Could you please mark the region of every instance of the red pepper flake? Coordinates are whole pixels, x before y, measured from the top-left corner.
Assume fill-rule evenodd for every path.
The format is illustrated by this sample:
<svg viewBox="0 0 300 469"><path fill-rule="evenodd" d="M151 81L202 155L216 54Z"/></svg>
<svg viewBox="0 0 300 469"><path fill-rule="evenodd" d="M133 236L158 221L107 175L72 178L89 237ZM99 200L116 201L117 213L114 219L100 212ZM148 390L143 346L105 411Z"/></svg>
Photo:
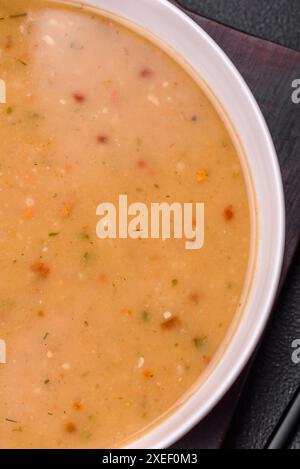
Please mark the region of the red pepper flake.
<svg viewBox="0 0 300 469"><path fill-rule="evenodd" d="M4 47L6 50L10 50L12 48L13 44L12 40L11 38L7 38L6 42L5 43Z"/></svg>
<svg viewBox="0 0 300 469"><path fill-rule="evenodd" d="M50 268L42 262L35 262L35 263L31 265L31 270L42 278L47 278L49 274L50 270Z"/></svg>
<svg viewBox="0 0 300 469"><path fill-rule="evenodd" d="M154 372L151 370L144 370L144 374L143 372L145 378L153 378L154 376Z"/></svg>
<svg viewBox="0 0 300 469"><path fill-rule="evenodd" d="M140 160L137 162L138 168L143 169L147 166L146 162L144 160Z"/></svg>
<svg viewBox="0 0 300 469"><path fill-rule="evenodd" d="M140 72L140 77L143 78L150 78L152 77L154 73L152 69L145 67L147 68L143 68Z"/></svg>
<svg viewBox="0 0 300 469"><path fill-rule="evenodd" d="M77 411L81 411L82 409L82 404L79 402L74 402L72 406L73 410Z"/></svg>
<svg viewBox="0 0 300 469"><path fill-rule="evenodd" d="M167 330L175 328L179 326L180 325L180 321L177 316L174 316L169 319L165 320L161 325L161 328L165 330Z"/></svg>
<svg viewBox="0 0 300 469"><path fill-rule="evenodd" d="M101 273L99 276L99 282L102 284L108 284L108 278L106 274L105 273Z"/></svg>
<svg viewBox="0 0 300 469"><path fill-rule="evenodd" d="M76 92L77 93L73 93L73 98L79 103L83 103L81 102L85 101L86 98L85 97L82 93Z"/></svg>
<svg viewBox="0 0 300 469"><path fill-rule="evenodd" d="M43 310L39 310L37 314L38 314L38 317L43 318L45 317L45 314Z"/></svg>
<svg viewBox="0 0 300 469"><path fill-rule="evenodd" d="M192 292L189 296L190 301L195 304L197 305L199 302L199 294L195 292Z"/></svg>
<svg viewBox="0 0 300 469"><path fill-rule="evenodd" d="M235 216L233 206L231 205L227 207L226 207L224 211L224 216L226 221L231 221L234 217Z"/></svg>
<svg viewBox="0 0 300 469"><path fill-rule="evenodd" d="M107 144L109 142L109 138L105 135L99 135L97 138L98 143L105 144Z"/></svg>
<svg viewBox="0 0 300 469"><path fill-rule="evenodd" d="M27 221L32 220L32 219L34 216L34 209L31 207L27 207L24 211L22 215L22 218Z"/></svg>
<svg viewBox="0 0 300 469"><path fill-rule="evenodd" d="M66 423L64 426L65 431L70 434L73 434L77 432L77 428L74 423L68 422L70 423Z"/></svg>

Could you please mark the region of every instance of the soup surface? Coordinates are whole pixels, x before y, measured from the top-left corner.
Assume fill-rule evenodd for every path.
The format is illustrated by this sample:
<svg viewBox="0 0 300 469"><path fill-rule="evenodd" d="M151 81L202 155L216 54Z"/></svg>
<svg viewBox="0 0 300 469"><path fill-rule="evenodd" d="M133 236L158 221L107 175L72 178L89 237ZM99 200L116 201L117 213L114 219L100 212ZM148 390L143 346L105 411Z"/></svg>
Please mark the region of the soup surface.
<svg viewBox="0 0 300 469"><path fill-rule="evenodd" d="M249 199L238 152L223 120L205 91L176 61L156 45L118 22L89 10L45 1L0 0L0 77L6 84L7 102L0 105L0 337L7 345L7 364L0 364L0 448L78 448L122 446L173 407L199 378L219 349L239 309L248 268L251 237ZM130 202L203 202L205 206L205 246L199 250L185 250L185 239L115 239L99 240L96 235L96 208L100 202L117 202L120 194L127 194Z"/></svg>

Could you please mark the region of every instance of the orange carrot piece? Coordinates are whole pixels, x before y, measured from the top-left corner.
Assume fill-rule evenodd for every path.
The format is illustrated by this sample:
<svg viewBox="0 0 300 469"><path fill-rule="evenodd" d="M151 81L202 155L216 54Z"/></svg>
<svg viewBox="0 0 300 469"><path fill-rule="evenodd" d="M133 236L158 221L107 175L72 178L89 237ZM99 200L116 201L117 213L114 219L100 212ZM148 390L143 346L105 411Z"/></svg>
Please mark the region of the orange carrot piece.
<svg viewBox="0 0 300 469"><path fill-rule="evenodd" d="M31 207L26 208L23 212L22 219L23 217L23 219L28 221L33 219L34 215L34 209Z"/></svg>

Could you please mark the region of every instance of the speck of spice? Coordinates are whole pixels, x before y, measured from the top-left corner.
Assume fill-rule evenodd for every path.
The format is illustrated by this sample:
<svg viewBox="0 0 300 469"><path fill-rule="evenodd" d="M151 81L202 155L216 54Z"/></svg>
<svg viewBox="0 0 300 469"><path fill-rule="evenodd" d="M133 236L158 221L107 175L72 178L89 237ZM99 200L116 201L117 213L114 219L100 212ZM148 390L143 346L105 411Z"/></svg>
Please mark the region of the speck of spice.
<svg viewBox="0 0 300 469"><path fill-rule="evenodd" d="M207 178L208 176L208 172L204 169L199 169L196 174L196 179L198 183L204 182Z"/></svg>
<svg viewBox="0 0 300 469"><path fill-rule="evenodd" d="M74 402L72 406L73 410L77 411L81 411L82 409L82 404L79 402Z"/></svg>
<svg viewBox="0 0 300 469"><path fill-rule="evenodd" d="M73 97L76 102L80 103L84 102L86 98L85 97L82 93L78 92L74 92L76 93L73 93Z"/></svg>
<svg viewBox="0 0 300 469"><path fill-rule="evenodd" d="M144 68L140 71L140 77L143 78L150 78L152 77L154 72L153 71L151 68L146 67Z"/></svg>
<svg viewBox="0 0 300 469"><path fill-rule="evenodd" d="M234 206L230 205L224 209L224 216L226 221L231 221L234 217L235 216L233 207Z"/></svg>
<svg viewBox="0 0 300 469"><path fill-rule="evenodd" d="M105 144L106 144L110 141L109 140L108 136L104 135L98 135L97 138L98 143Z"/></svg>
<svg viewBox="0 0 300 469"><path fill-rule="evenodd" d="M93 256L90 252L85 252L83 256L83 261L86 265L87 264L92 260Z"/></svg>
<svg viewBox="0 0 300 469"><path fill-rule="evenodd" d="M150 313L146 310L144 310L143 312L142 310L141 317L144 322L148 322L150 318Z"/></svg>
<svg viewBox="0 0 300 469"><path fill-rule="evenodd" d="M161 324L161 328L167 330L173 329L180 325L181 323L178 317L176 316L172 316L171 318L166 320Z"/></svg>
<svg viewBox="0 0 300 469"><path fill-rule="evenodd" d="M193 339L193 342L196 348L200 349L201 348L205 345L206 345L208 340L207 336L198 336Z"/></svg>
<svg viewBox="0 0 300 469"><path fill-rule="evenodd" d="M70 434L73 434L77 432L77 428L74 423L70 422L69 422L64 425L64 427L65 431Z"/></svg>
<svg viewBox="0 0 300 469"><path fill-rule="evenodd" d="M154 372L152 370L148 370L148 369L143 372L145 373L143 373L145 378L154 378Z"/></svg>
<svg viewBox="0 0 300 469"><path fill-rule="evenodd" d="M31 265L31 270L35 273L40 277L45 279L46 278L47 278L50 272L50 269L47 265L42 262L40 262L38 261Z"/></svg>

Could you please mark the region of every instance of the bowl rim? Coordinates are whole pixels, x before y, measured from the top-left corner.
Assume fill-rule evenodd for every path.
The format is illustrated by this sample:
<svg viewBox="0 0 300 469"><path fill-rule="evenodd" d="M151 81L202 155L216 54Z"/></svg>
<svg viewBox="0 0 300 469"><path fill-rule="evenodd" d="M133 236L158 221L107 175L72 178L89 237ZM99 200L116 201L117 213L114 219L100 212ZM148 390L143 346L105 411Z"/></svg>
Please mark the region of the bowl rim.
<svg viewBox="0 0 300 469"><path fill-rule="evenodd" d="M266 281L267 290L259 309L259 317L253 328L245 346L224 380L213 391L205 402L199 401L201 387L185 402L161 420L131 439L125 448L130 449L147 448L158 449L167 448L177 441L210 413L234 384L250 359L258 344L269 320L279 285L284 257L286 224L284 191L278 158L270 132L257 102L241 74L223 50L199 25L177 6L167 0L134 0L131 6L124 8L132 11L134 6L140 13L145 8L159 12L189 28L192 34L202 40L219 61L223 68L232 78L232 82L237 84L250 113L256 118L257 128L260 132L269 161L272 182L274 191L272 198L276 207L276 231L272 239L275 252L269 262L272 269L272 274ZM123 14L123 7L126 2L118 0L82 0L87 5L96 6L139 24L129 15ZM216 375L223 362L225 367L225 355L229 364L226 350L216 369L212 371L211 376ZM158 37L161 35L146 27ZM233 348L234 339L227 349ZM237 328L236 336L241 328L241 323ZM65 0L66 3L74 3L74 0ZM161 38L164 43L169 43L162 36ZM253 288L249 290L251 297ZM257 270L262 267L255 266Z"/></svg>

